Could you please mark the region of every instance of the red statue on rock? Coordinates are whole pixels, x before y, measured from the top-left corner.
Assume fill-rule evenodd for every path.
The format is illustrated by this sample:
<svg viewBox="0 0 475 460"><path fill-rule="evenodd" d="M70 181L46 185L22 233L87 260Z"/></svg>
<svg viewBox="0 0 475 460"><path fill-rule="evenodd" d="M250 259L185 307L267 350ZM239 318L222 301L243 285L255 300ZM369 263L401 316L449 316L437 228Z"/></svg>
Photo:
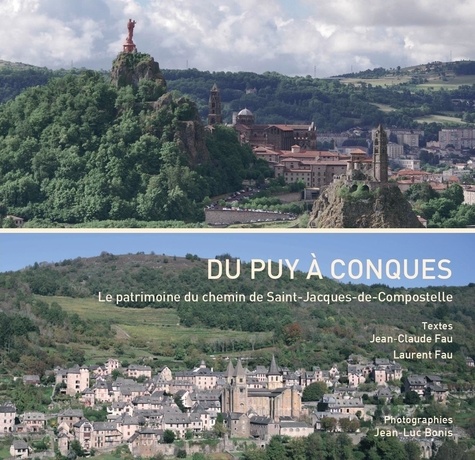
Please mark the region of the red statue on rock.
<svg viewBox="0 0 475 460"><path fill-rule="evenodd" d="M133 41L133 33L136 22L135 20L129 19L128 24L127 22L128 35L124 44L123 45L123 52L131 53L132 52L136 52L137 50L136 46Z"/></svg>

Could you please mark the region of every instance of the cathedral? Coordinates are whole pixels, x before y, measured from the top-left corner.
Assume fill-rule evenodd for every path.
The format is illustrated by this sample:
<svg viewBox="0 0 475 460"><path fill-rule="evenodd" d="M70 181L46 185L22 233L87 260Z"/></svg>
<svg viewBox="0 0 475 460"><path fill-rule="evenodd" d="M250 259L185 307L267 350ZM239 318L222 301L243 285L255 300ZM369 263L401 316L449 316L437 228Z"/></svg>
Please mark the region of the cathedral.
<svg viewBox="0 0 475 460"><path fill-rule="evenodd" d="M222 412L244 413L267 417L275 421L279 421L280 417L286 417L297 418L301 416L301 388L295 385L287 386L282 373L278 368L274 356L268 370L261 378L252 377L243 367L239 358L235 368L230 360L225 376L226 382L223 393Z"/></svg>
<svg viewBox="0 0 475 460"><path fill-rule="evenodd" d="M317 140L316 128L313 122L309 124L256 124L255 117L251 110L244 108L239 112L233 114L233 119L232 126L238 132L241 142L249 144L253 147L262 146L267 146L277 150L291 150L292 146L297 145L306 149L315 149ZM221 98L219 89L215 83L210 91L208 111L208 125L211 126L218 124L223 123L222 116Z"/></svg>

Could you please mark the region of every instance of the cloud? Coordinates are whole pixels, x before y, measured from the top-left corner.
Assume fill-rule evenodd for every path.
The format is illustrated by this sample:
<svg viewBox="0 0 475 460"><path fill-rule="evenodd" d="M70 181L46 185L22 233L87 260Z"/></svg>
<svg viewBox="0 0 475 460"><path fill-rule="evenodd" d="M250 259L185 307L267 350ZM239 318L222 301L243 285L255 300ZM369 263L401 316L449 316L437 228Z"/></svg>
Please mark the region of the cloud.
<svg viewBox="0 0 475 460"><path fill-rule="evenodd" d="M467 0L453 0L449 7L445 0L399 0L395 2L384 2L380 0L225 0L176 0L170 2L152 0L1 0L0 9L4 26L0 31L0 38L3 44L0 59L18 61L48 67L68 67L73 60L75 66L94 68L110 68L112 60L121 49L127 32L126 23L129 17L137 21L134 37L138 50L149 53L165 68L183 68L187 65L204 70L278 71L287 74L312 74L315 65L318 76L327 76L365 68L405 66L439 60L475 58L471 37L475 15L475 3Z"/></svg>

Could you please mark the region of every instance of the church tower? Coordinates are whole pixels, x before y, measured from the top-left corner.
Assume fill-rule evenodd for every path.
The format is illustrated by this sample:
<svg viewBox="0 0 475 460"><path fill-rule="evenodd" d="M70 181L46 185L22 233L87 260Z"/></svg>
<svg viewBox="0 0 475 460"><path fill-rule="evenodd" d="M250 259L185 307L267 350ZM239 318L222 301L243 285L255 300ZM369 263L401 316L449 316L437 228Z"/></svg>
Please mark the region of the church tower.
<svg viewBox="0 0 475 460"><path fill-rule="evenodd" d="M388 180L388 157L387 148L388 142L387 135L381 124L376 130L374 139L373 144L373 176L375 181L386 183Z"/></svg>
<svg viewBox="0 0 475 460"><path fill-rule="evenodd" d="M283 387L283 378L278 368L276 362L275 357L273 354L272 358L268 373L267 374L267 388L271 390L274 389Z"/></svg>
<svg viewBox="0 0 475 460"><path fill-rule="evenodd" d="M235 380L232 391L232 406L231 410L234 412L245 413L248 411L247 384L246 373L242 365L240 357L237 362L236 367L234 371Z"/></svg>
<svg viewBox="0 0 475 460"><path fill-rule="evenodd" d="M220 92L215 82L210 92L209 102L208 125L222 124L221 100Z"/></svg>

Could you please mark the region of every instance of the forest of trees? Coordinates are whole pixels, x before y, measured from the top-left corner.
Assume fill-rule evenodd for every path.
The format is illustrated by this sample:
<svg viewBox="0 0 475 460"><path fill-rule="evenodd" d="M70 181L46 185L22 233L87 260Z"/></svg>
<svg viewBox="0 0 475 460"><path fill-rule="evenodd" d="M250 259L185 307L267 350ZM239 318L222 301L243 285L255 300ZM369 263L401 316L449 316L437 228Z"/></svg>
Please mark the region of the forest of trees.
<svg viewBox="0 0 475 460"><path fill-rule="evenodd" d="M255 114L258 123L304 123L315 122L320 131L343 131L355 126L370 128L380 124L402 128L427 128L428 123L417 123L414 119L425 115L444 112L466 117L471 115L474 110L473 104L467 103L462 109L453 99L461 99L475 101L475 85L465 85L453 90L442 89L435 91L424 89L415 89L409 84L381 86L365 82L357 84L343 84L337 79L315 79L310 76L302 77L291 77L272 72L257 74L246 72L211 72L189 69L185 70L163 70L169 86L193 98L197 103L202 117L206 117L209 92L215 82L220 89L223 105L223 114L226 121L231 122L232 112L247 108ZM387 112L380 111L375 104L389 104L394 110ZM382 69L375 69L370 73L374 77L382 76L386 71Z"/></svg>
<svg viewBox="0 0 475 460"><path fill-rule="evenodd" d="M475 206L464 204L463 188L457 184L453 184L440 193L433 190L429 184L424 182L411 185L409 189L405 192L406 197L411 201L416 212L429 221L430 227L437 228L465 228L470 225L475 225Z"/></svg>
<svg viewBox="0 0 475 460"><path fill-rule="evenodd" d="M166 99L158 109L153 109L147 99L147 87L145 83L135 89L130 86L118 88L108 83L101 74L89 71L81 74L52 79L45 85L27 89L15 99L0 106L0 200L11 214L19 215L28 220L34 218L69 224L98 220L118 220L134 218L145 221L171 220L203 221L203 201L206 197L239 189L243 179L263 177L270 173L265 162L256 160L249 148L241 146L232 130L220 126L211 133L205 133L193 103L185 98L165 95ZM195 124L197 150L197 158L190 157L190 148L184 147L190 122Z"/></svg>
<svg viewBox="0 0 475 460"><path fill-rule="evenodd" d="M376 436L374 431L370 431L367 436L363 437L359 444L355 446L347 434L322 433L316 432L305 438L290 438L283 436L274 436L265 449L258 449L246 451L243 456L244 460L359 460L419 460L421 456L421 451L418 443L414 441L403 442L397 438ZM455 459L462 460L475 460L475 453L470 450L470 445L463 442L457 443L452 440L448 440L443 443L436 454L432 458L439 460Z"/></svg>

